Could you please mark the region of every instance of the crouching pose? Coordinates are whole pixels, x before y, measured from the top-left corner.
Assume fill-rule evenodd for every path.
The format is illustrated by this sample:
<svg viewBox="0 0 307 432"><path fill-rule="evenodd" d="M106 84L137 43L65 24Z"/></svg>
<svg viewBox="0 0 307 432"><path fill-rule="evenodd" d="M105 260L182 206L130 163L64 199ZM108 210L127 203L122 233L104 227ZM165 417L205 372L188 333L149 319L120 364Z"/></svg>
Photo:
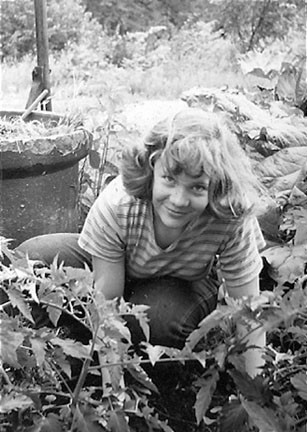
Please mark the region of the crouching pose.
<svg viewBox="0 0 307 432"><path fill-rule="evenodd" d="M57 253L66 265L82 266L85 262L93 268L96 293L108 299L123 296L129 301L150 306L148 313L150 321L152 343L177 347L182 347L187 337L197 326L202 319L216 308L219 281L216 275L217 263L229 296L237 298L259 294L259 273L262 267L262 261L258 251L264 246L264 241L248 197L249 192L256 184L247 159L235 136L220 116L194 108L188 108L160 122L153 127L141 145L133 145L123 150L121 172L102 192L90 209L81 234L54 234L37 237L24 242L18 249L28 252L32 259L45 259L49 264ZM261 360L258 350L248 350L247 370L252 374L256 373ZM264 343L264 334L254 332L250 337L250 343L261 347Z"/></svg>

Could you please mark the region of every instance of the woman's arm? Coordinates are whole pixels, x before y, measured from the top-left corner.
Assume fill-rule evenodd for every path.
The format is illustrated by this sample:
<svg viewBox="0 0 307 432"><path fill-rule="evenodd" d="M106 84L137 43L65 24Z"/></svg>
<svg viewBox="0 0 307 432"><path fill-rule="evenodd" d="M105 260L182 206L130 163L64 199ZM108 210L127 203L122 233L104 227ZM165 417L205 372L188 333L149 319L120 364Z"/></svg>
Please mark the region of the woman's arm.
<svg viewBox="0 0 307 432"><path fill-rule="evenodd" d="M122 296L124 292L125 270L124 262L124 258L118 262L110 262L98 257L93 257L92 259L94 275L94 279L96 294L97 302L102 294L107 300Z"/></svg>
<svg viewBox="0 0 307 432"><path fill-rule="evenodd" d="M264 360L262 358L262 351L260 350L265 346L266 342L265 332L261 329L250 332L252 330L240 324L237 328L238 335L240 339L244 338L248 345L253 345L259 347L260 349L248 349L245 354L246 371L253 377L261 372L260 367L264 364ZM229 295L233 298L238 299L243 297L252 296L259 296L259 278L255 277L252 281L247 284L233 288L228 288L227 290ZM252 326L257 327L253 323Z"/></svg>

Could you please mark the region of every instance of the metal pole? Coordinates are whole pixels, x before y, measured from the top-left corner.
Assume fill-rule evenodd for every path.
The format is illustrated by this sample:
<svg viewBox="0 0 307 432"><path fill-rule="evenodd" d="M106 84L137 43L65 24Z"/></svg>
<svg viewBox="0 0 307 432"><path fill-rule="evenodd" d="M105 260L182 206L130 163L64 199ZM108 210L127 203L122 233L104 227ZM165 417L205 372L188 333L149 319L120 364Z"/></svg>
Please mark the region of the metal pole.
<svg viewBox="0 0 307 432"><path fill-rule="evenodd" d="M47 13L46 0L34 0L35 13L36 33L37 56L38 70L41 74L41 82L43 90L48 90L48 100L46 104L41 103L41 108L44 108L48 111L52 111L50 83L50 79L49 58L48 53L49 49L48 44L47 17Z"/></svg>

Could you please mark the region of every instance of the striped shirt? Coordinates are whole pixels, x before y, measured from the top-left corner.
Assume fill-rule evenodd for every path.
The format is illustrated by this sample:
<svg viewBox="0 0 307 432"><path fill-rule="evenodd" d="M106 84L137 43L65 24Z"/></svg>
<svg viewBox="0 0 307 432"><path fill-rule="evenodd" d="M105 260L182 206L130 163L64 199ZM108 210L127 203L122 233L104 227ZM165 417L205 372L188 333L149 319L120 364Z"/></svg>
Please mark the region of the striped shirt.
<svg viewBox="0 0 307 432"><path fill-rule="evenodd" d="M235 287L249 282L258 275L262 267L262 261L258 250L264 247L265 243L257 221L255 217L250 217L243 219L226 219L218 218L207 211L200 217L187 226L178 238L171 245L164 249L160 248L156 242L154 232L152 203L131 196L124 190L120 175L109 184L99 196L91 208L85 222L79 241L79 245L92 255L110 262L116 262L125 259L125 270L128 277L133 278L148 278L166 275L192 281L204 281L209 272L216 255L219 255L220 269L227 287Z"/></svg>

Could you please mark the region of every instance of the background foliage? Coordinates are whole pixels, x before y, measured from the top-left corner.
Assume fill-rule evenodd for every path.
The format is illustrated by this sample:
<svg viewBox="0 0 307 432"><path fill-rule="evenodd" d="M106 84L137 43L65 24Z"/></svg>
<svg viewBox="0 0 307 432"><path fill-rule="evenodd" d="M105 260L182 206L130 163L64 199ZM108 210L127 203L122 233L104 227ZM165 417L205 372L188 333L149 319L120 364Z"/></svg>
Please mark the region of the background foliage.
<svg viewBox="0 0 307 432"><path fill-rule="evenodd" d="M59 51L65 48L68 43L78 42L82 39L86 39L90 34L96 38L105 34L109 36L119 35L124 36L129 32L146 31L150 26L163 25L171 30L178 29L190 22L201 21L205 22L214 21L216 30L222 30L223 37L230 37L233 41L238 42L242 51L247 51L257 47L263 47L263 43L268 40L282 39L286 34L289 28L302 28L304 24L304 2L300 0L255 0L248 2L241 0L194 0L190 1L184 0L179 2L175 0L136 0L132 2L128 0L71 0L64 2L60 0L47 0L49 39L51 51ZM3 0L1 4L1 34L2 54L3 58L19 58L35 50L35 31L34 4L33 0Z"/></svg>
<svg viewBox="0 0 307 432"><path fill-rule="evenodd" d="M267 249L262 253L264 268L261 277L262 296L249 302L232 302L226 299L192 336L182 352L146 345L135 353L122 315L129 313L140 318L146 333L146 320L143 309L134 309L124 303L108 302L97 306L92 295L92 275L86 270L80 272L55 264L47 269L22 257L13 257L4 239L1 251L11 259L11 264L1 265L0 280L3 295L0 311L2 321L1 384L0 420L5 431L40 432L69 430L80 431L136 432L153 430L184 432L254 432L258 428L264 432L305 432L307 403L306 339L307 321L306 257L307 253L307 149L307 125L306 50L303 1L257 0L245 3L239 0L211 1L87 1L67 2L48 0L48 20L53 107L61 112L81 110L94 137L90 154L80 168L81 185L80 202L84 217L95 198L111 176L117 173L117 162L122 146L138 139L156 117L168 113L173 105L198 105L206 110L221 111L233 120L240 140L267 192L258 202L260 224L267 241ZM20 109L25 102L35 58L33 3L29 0L3 0L1 29L4 84L0 100L5 108ZM265 325L268 336L264 372L253 381L248 377L240 360L246 347L233 333L233 324L246 319ZM42 307L50 320L47 326L36 324L33 309ZM73 326L63 320L62 313L72 319Z"/></svg>

